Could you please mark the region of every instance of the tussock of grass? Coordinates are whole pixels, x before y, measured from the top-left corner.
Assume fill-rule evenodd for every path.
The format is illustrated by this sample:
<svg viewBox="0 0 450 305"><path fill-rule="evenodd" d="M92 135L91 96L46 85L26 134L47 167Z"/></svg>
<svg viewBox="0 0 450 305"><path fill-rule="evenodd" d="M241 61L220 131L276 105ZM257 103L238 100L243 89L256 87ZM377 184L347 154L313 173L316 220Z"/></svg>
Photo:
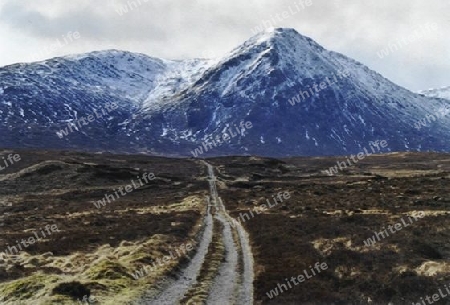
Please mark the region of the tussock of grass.
<svg viewBox="0 0 450 305"><path fill-rule="evenodd" d="M53 286L58 279L57 277L53 276L45 275L40 273L34 275L23 278L9 282L4 283L0 285L0 295L3 296L5 301L10 301L26 300L34 297L38 295L42 294L46 287Z"/></svg>
<svg viewBox="0 0 450 305"><path fill-rule="evenodd" d="M87 270L87 271L84 275L87 279L92 280L100 280L104 279L111 280L117 280L130 279L131 277L128 272L127 268L117 262L110 261L105 259L101 261Z"/></svg>
<svg viewBox="0 0 450 305"><path fill-rule="evenodd" d="M438 261L426 261L414 270L418 275L423 276L432 277L438 275L446 274L450 274L450 263L443 261L442 262Z"/></svg>

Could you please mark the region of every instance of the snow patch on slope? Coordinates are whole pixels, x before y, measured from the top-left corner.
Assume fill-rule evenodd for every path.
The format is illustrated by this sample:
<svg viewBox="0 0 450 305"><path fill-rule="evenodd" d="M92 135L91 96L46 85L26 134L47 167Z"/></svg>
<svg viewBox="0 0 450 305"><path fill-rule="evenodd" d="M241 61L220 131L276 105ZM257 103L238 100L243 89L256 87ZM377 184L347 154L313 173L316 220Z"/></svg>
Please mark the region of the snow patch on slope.
<svg viewBox="0 0 450 305"><path fill-rule="evenodd" d="M143 109L148 110L158 110L167 100L186 89L199 79L202 75L215 61L214 59L192 59L190 60L175 61L173 60L163 60L165 68L155 79L154 86L150 88L143 102Z"/></svg>
<svg viewBox="0 0 450 305"><path fill-rule="evenodd" d="M417 93L422 94L428 97L437 98L441 98L450 100L450 86L446 87L444 87L437 89L432 89L420 91Z"/></svg>

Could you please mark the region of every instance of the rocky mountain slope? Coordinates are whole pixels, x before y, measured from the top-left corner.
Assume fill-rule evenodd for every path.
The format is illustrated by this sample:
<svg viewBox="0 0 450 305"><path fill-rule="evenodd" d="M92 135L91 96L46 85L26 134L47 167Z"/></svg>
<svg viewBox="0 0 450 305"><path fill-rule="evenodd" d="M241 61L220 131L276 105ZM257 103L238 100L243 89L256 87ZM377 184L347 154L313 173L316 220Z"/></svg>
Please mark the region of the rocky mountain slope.
<svg viewBox="0 0 450 305"><path fill-rule="evenodd" d="M450 151L450 117L444 117L428 128L419 130L413 125L428 115L444 111L450 107L446 101L414 93L396 85L360 63L335 52L327 51L315 42L291 29L274 29L256 35L223 57L215 60L197 59L178 61L157 59L140 54L111 50L52 59L30 64L17 64L0 68L0 130L2 146L75 149L91 151L136 152L176 156L246 154L273 156L350 154L362 151L371 141L384 140L388 142L387 151ZM236 134L223 142L223 133ZM245 128L241 122L250 122L253 128Z"/></svg>

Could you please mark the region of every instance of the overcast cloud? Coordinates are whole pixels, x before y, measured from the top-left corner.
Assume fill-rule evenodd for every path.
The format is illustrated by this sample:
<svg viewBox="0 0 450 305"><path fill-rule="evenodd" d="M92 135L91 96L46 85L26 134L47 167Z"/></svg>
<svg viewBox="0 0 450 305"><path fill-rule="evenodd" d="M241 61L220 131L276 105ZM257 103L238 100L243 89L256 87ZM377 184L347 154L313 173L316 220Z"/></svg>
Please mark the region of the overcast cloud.
<svg viewBox="0 0 450 305"><path fill-rule="evenodd" d="M0 0L0 66L75 53L80 53L111 48L144 53L151 56L173 59L218 56L223 55L253 35L252 29L261 25L263 20L268 20L283 12L300 5L301 0L225 0L85 0ZM450 0L312 0L312 5L276 22L274 26L295 28L299 33L310 37L328 49L340 52L361 62L395 82L413 91L450 85L450 39L444 34L450 26ZM436 29L382 58L376 53L403 38L407 38L422 26L434 23L438 25ZM139 7L121 15L116 11L121 5L130 7L132 1ZM62 43L50 52L49 47L58 40ZM80 39L68 39L75 32L79 33Z"/></svg>

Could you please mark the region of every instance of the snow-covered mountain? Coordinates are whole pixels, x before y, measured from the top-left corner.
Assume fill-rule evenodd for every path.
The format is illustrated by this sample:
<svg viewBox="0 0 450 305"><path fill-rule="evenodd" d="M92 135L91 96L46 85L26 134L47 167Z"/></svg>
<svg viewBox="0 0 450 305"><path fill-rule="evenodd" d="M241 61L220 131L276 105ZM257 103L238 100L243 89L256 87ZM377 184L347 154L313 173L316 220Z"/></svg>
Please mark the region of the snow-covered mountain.
<svg viewBox="0 0 450 305"><path fill-rule="evenodd" d="M443 87L439 89L432 89L420 91L419 93L429 97L436 98L442 98L450 100L450 86L446 87Z"/></svg>
<svg viewBox="0 0 450 305"><path fill-rule="evenodd" d="M450 117L443 117L424 128L414 128L415 124L428 115L450 108L445 100L426 97L398 86L361 64L340 54L326 50L311 39L303 36L291 29L273 29L254 36L222 58L212 60L200 59L173 61L154 58L145 55L111 50L52 59L30 64L18 64L0 68L0 135L4 147L28 147L61 148L123 152L150 152L159 154L189 156L194 148L221 135L244 120L252 122L253 128L223 144L209 150L205 155L248 154L275 156L308 155L330 155L358 153L372 141L387 140L389 151L425 150L450 151ZM73 132L61 138L55 134L71 122L76 125ZM79 121L101 111L105 114L82 127ZM117 102L117 109L104 112L110 102Z"/></svg>

